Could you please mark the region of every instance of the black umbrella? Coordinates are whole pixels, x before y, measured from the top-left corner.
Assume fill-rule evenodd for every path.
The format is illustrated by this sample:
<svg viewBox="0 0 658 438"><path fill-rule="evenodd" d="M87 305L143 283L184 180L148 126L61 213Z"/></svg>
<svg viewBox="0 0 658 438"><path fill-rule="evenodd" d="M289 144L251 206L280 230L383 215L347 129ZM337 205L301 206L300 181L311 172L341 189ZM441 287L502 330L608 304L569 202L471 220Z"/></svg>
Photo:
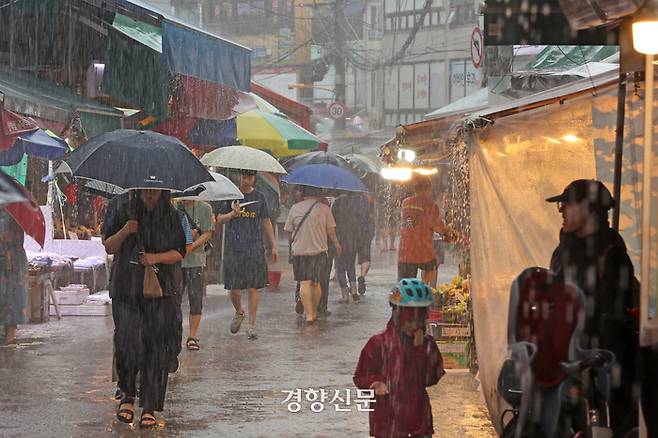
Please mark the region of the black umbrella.
<svg viewBox="0 0 658 438"><path fill-rule="evenodd" d="M149 131L123 130L116 130L111 132L101 134L89 140L74 151L58 170L58 172L70 171L74 177L95 180L125 189L158 189L180 191L202 183L214 180L203 165L182 142L173 137Z"/></svg>
<svg viewBox="0 0 658 438"><path fill-rule="evenodd" d="M16 180L12 178L2 171L0 169L0 205L22 202L28 201L28 197L24 193L19 184Z"/></svg>
<svg viewBox="0 0 658 438"><path fill-rule="evenodd" d="M371 174L379 176L381 171L381 166L376 162L368 157L367 156L355 153L344 155L344 157L352 167L363 175L367 175Z"/></svg>
<svg viewBox="0 0 658 438"><path fill-rule="evenodd" d="M332 152L318 151L313 151L295 156L282 160L282 164L286 170L290 171L302 165L317 164L330 164L346 170L348 170L354 173L354 168L349 163L349 162L342 157Z"/></svg>

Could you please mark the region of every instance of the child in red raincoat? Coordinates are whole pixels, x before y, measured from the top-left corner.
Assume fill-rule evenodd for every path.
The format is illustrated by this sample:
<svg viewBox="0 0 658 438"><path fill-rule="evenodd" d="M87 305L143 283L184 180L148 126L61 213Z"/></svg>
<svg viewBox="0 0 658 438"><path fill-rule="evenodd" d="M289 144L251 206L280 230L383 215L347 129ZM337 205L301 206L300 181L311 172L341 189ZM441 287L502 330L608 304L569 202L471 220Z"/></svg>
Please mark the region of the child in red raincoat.
<svg viewBox="0 0 658 438"><path fill-rule="evenodd" d="M433 338L425 333L425 324L429 307L432 303L430 290L422 281L415 279L404 279L399 282L389 298L392 309L392 315L386 327L385 331L372 337L362 350L353 380L358 389L374 389L375 399L369 419L371 436L385 438L416 437L430 437L433 433L433 422L430 403L426 387L437 384L441 377L445 374L442 357Z"/></svg>

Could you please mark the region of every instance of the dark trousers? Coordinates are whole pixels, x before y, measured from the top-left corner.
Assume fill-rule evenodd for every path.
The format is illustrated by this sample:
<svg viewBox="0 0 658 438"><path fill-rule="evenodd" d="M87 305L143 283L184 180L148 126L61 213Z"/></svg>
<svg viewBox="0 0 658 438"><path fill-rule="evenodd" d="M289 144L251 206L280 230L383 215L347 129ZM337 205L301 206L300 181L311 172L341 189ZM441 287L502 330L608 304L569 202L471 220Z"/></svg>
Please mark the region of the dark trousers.
<svg viewBox="0 0 658 438"><path fill-rule="evenodd" d="M329 286L332 267L335 255L335 250L331 242L329 242L329 248L327 262L321 275L320 283L321 293L321 298L318 307L318 312L325 312L328 310L328 306Z"/></svg>
<svg viewBox="0 0 658 438"><path fill-rule="evenodd" d="M146 411L150 412L163 410L170 366L176 359L181 349L182 320L178 300L174 297L167 297L156 299L145 299L141 297L134 301L113 300L113 317L115 325L114 346L119 385L124 397L136 397L137 376L140 372L140 405Z"/></svg>

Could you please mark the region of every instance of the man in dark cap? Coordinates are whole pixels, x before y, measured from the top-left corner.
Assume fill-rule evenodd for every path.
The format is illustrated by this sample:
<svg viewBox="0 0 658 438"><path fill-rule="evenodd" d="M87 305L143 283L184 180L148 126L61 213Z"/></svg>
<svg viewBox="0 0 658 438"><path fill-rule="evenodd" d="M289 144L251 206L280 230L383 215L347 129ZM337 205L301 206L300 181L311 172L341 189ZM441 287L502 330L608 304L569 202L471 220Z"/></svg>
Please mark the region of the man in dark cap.
<svg viewBox="0 0 658 438"><path fill-rule="evenodd" d="M625 436L625 432L637 423L636 399L633 394L634 371L638 344L636 321L628 312L636 306L634 270L623 239L618 232L610 227L607 213L617 204L607 189L600 181L580 179L570 183L560 195L550 197L545 201L556 203L563 220L559 244L552 256L550 269L567 281L578 285L586 297L586 317L584 337L580 344L585 348L601 348L613 351L621 370L621 385L613 390L610 407L611 421L615 436Z"/></svg>

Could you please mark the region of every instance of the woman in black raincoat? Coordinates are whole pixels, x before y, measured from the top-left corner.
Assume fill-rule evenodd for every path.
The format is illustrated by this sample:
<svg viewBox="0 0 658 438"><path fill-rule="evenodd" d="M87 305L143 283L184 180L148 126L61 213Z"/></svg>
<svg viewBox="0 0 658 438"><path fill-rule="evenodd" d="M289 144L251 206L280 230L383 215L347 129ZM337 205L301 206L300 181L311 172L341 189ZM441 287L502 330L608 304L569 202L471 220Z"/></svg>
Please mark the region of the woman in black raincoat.
<svg viewBox="0 0 658 438"><path fill-rule="evenodd" d="M115 327L114 344L117 369L122 396L117 416L120 421L128 423L133 422L137 372L140 372L140 405L143 409L139 427L153 427L157 425L154 412L163 410L164 401L170 368L177 368L177 357L181 349L180 333L182 321L175 296L181 293L182 281L181 261L185 253L185 237L178 213L171 204L169 193L161 190L138 190L138 195L120 205L116 212L108 212L104 226L104 244L108 253L115 255L110 287ZM143 285L145 269L151 269L155 265L158 281L162 290L162 297L145 298Z"/></svg>

